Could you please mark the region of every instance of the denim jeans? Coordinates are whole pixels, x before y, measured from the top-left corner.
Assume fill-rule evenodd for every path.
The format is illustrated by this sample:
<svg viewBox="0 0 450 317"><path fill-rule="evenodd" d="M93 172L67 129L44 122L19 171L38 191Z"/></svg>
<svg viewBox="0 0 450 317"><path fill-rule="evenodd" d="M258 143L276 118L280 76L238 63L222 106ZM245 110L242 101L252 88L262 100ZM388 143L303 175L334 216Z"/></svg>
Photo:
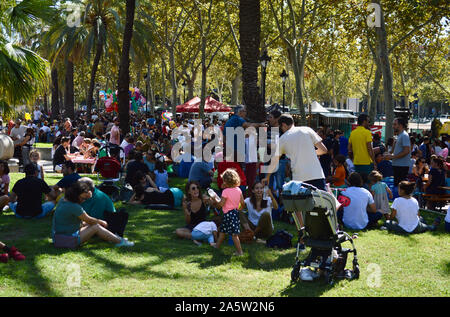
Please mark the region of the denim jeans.
<svg viewBox="0 0 450 317"><path fill-rule="evenodd" d="M208 235L198 230L193 230L191 234L192 240L203 241L207 241L210 243L214 243L214 236L211 234Z"/></svg>
<svg viewBox="0 0 450 317"><path fill-rule="evenodd" d="M42 205L42 213L34 217L24 217L16 213L17 203L18 202L13 202L15 203L9 203L9 207L14 213L17 218L24 219L40 219L45 217L46 216L54 209L55 205L53 202L46 202L43 204Z"/></svg>

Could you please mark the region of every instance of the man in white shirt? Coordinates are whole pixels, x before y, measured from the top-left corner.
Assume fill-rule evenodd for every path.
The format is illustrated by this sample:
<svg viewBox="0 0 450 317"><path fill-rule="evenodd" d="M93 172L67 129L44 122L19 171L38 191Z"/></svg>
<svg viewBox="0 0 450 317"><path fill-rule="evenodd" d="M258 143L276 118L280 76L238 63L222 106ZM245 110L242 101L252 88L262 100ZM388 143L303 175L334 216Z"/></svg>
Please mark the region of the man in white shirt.
<svg viewBox="0 0 450 317"><path fill-rule="evenodd" d="M22 165L23 161L22 156L22 148L20 145L22 142L24 138L27 128L26 126L22 125L21 126L21 121L22 120L18 119L15 122L15 126L11 129L10 136L14 143L14 157L18 158L19 160L19 165Z"/></svg>
<svg viewBox="0 0 450 317"><path fill-rule="evenodd" d="M38 124L40 121L41 115L42 117L42 113L39 109L39 107L36 107L33 113L34 117L34 119L33 123Z"/></svg>
<svg viewBox="0 0 450 317"><path fill-rule="evenodd" d="M279 139L278 146L278 152L273 156L265 178L262 180L263 184L268 185L272 173L277 169L280 157L284 153L291 160L292 176L292 180L304 182L324 191L326 185L324 173L317 157L328 152L321 139L318 134L308 127L295 127L292 115L284 114L279 117L278 121L279 127L283 134ZM300 226L303 227L303 221L301 212L297 212L296 215ZM301 251L305 251L305 246L301 243L299 247Z"/></svg>
<svg viewBox="0 0 450 317"><path fill-rule="evenodd" d="M371 193L363 187L363 180L359 173L353 172L348 179L350 186L341 194L350 199L350 204L344 207L343 210L338 211L338 217L343 223L345 227L355 230L360 230L373 227L383 217L382 213L376 211L376 206Z"/></svg>

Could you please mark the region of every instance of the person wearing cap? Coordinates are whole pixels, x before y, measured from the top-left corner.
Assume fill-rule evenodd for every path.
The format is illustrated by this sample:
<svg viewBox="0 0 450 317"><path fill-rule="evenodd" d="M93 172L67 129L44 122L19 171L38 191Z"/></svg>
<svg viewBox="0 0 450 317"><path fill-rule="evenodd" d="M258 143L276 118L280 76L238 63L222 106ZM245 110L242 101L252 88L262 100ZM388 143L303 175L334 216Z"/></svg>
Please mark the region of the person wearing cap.
<svg viewBox="0 0 450 317"><path fill-rule="evenodd" d="M11 192L11 202L9 205L10 209L14 212L17 218L29 219L33 218L37 219L45 217L56 205L52 202L42 204L42 197L44 194L52 200L55 192L48 186L46 182L37 177L38 171L33 164L29 164L24 167L25 176L26 177L16 182Z"/></svg>
<svg viewBox="0 0 450 317"><path fill-rule="evenodd" d="M114 124L111 129L110 134L110 138L109 142L113 144L120 145L120 131L119 127L120 121L118 117L115 117L113 121L114 123Z"/></svg>

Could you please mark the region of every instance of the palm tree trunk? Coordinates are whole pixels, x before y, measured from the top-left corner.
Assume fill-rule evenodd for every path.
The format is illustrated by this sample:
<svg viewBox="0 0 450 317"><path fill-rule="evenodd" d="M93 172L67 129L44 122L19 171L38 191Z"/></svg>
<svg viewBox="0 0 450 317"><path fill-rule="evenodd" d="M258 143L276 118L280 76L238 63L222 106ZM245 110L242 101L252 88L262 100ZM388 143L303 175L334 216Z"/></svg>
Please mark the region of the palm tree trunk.
<svg viewBox="0 0 450 317"><path fill-rule="evenodd" d="M135 0L126 0L126 19L123 40L122 52L119 69L118 86L118 102L120 123L120 127L123 133L127 133L130 129L129 102L129 93L128 95L130 78L129 69L130 61L129 57L132 37L136 2Z"/></svg>
<svg viewBox="0 0 450 317"><path fill-rule="evenodd" d="M91 74L89 88L88 93L87 108L87 112L88 120L92 119L91 118L93 102L93 98L95 86L96 74L102 53L103 49L103 40L101 39L101 35L100 33L97 37L96 53L94 59L93 65L91 70Z"/></svg>
<svg viewBox="0 0 450 317"><path fill-rule="evenodd" d="M74 63L69 60L66 61L65 92L65 116L71 118L73 121L74 117Z"/></svg>
<svg viewBox="0 0 450 317"><path fill-rule="evenodd" d="M240 55L242 67L243 101L247 108L248 119L260 122L265 121L265 112L258 86L258 71L260 52L260 35L261 29L260 0L239 0L239 21L240 43Z"/></svg>
<svg viewBox="0 0 450 317"><path fill-rule="evenodd" d="M59 115L59 97L58 76L58 72L56 68L51 69L51 75L52 83L51 92L52 96L51 101L51 113L52 111L51 118L52 120L56 119Z"/></svg>

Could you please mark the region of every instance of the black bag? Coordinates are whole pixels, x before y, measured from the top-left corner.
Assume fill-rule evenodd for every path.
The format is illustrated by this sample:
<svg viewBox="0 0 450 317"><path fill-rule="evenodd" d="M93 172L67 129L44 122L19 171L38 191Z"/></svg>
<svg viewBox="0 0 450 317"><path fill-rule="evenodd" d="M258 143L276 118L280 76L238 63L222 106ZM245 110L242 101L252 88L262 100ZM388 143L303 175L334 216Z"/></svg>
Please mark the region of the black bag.
<svg viewBox="0 0 450 317"><path fill-rule="evenodd" d="M119 197L120 201L124 201L128 202L130 200L134 193L133 190L125 186L124 186L120 188L120 192Z"/></svg>
<svg viewBox="0 0 450 317"><path fill-rule="evenodd" d="M292 241L293 235L288 232L284 230L278 230L275 234L270 237L266 242L266 247L283 249L287 249L292 247Z"/></svg>
<svg viewBox="0 0 450 317"><path fill-rule="evenodd" d="M129 215L125 210L124 208L119 208L115 213L109 212L105 212L104 215L105 220L108 224L108 228L107 229L113 233L118 235L123 238L124 231L126 226L128 222Z"/></svg>
<svg viewBox="0 0 450 317"><path fill-rule="evenodd" d="M97 186L97 188L109 196L113 202L117 202L119 200L120 196L120 188L114 184L115 183L108 181L106 181L101 184Z"/></svg>

